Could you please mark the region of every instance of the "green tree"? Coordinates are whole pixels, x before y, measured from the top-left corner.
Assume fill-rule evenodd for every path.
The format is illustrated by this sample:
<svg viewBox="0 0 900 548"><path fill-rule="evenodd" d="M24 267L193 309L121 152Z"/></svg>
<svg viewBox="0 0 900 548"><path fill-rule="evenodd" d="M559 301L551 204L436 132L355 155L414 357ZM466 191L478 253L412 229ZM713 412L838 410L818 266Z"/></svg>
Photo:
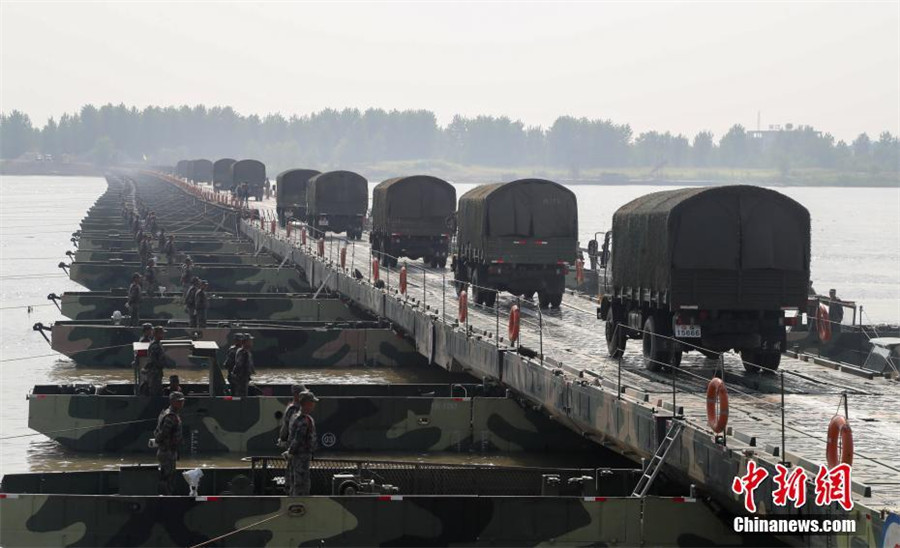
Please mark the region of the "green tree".
<svg viewBox="0 0 900 548"><path fill-rule="evenodd" d="M17 110L13 110L9 115L0 114L0 156L4 159L14 159L31 149L34 139L34 131L29 116Z"/></svg>

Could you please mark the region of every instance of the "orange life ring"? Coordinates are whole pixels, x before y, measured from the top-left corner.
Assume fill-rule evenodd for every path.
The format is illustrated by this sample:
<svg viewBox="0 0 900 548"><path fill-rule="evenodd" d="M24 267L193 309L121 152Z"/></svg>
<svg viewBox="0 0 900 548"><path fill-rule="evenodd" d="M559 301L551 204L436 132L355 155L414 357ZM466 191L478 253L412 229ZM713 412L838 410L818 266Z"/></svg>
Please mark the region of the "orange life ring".
<svg viewBox="0 0 900 548"><path fill-rule="evenodd" d="M346 246L345 246L341 248L340 253L340 264L342 269L347 267L346 266L346 256L347 250Z"/></svg>
<svg viewBox="0 0 900 548"><path fill-rule="evenodd" d="M306 246L307 240L307 229L302 227L301 232L301 242L302 246Z"/></svg>
<svg viewBox="0 0 900 548"><path fill-rule="evenodd" d="M458 314L458 318L460 323L465 323L467 316L467 305L468 295L467 290L464 289L459 293L458 298L459 305Z"/></svg>
<svg viewBox="0 0 900 548"><path fill-rule="evenodd" d="M372 278L373 282L377 282L379 279L379 262L377 258L373 258L372 261Z"/></svg>
<svg viewBox="0 0 900 548"><path fill-rule="evenodd" d="M722 433L725 429L727 425L729 412L728 396L724 381L721 378L715 377L708 383L707 390L706 405L708 424L715 433Z"/></svg>
<svg viewBox="0 0 900 548"><path fill-rule="evenodd" d="M514 304L511 308L509 313L508 334L510 342L513 343L517 341L519 337L520 321L520 311L519 306Z"/></svg>
<svg viewBox="0 0 900 548"><path fill-rule="evenodd" d="M406 294L407 290L407 269L405 265L400 269L399 277L400 281L399 280L399 285L401 294Z"/></svg>
<svg viewBox="0 0 900 548"><path fill-rule="evenodd" d="M317 243L318 243L318 254L320 257L324 257L325 242L324 238L320 238Z"/></svg>
<svg viewBox="0 0 900 548"><path fill-rule="evenodd" d="M828 309L824 304L820 304L816 312L816 321L818 336L821 342L827 342L831 340L832 332Z"/></svg>
<svg viewBox="0 0 900 548"><path fill-rule="evenodd" d="M829 468L836 466L840 463L852 465L853 457L853 443L852 430L844 417L836 414L831 420L828 427L827 435L826 458ZM838 445L840 439L840 454L838 454L839 450Z"/></svg>
<svg viewBox="0 0 900 548"><path fill-rule="evenodd" d="M580 285L584 283L584 261L580 258L576 260L576 283Z"/></svg>

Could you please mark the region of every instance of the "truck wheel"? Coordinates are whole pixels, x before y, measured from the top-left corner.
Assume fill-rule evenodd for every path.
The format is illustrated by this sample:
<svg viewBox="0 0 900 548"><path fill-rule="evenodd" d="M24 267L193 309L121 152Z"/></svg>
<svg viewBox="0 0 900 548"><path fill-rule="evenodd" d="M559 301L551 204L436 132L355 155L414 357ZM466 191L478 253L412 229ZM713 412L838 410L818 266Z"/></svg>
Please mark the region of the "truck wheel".
<svg viewBox="0 0 900 548"><path fill-rule="evenodd" d="M680 350L675 352L663 350L664 341L653 317L651 316L646 320L642 337L643 354L645 367L651 371L657 371L663 368L663 364L669 364L677 367L680 363L681 354Z"/></svg>
<svg viewBox="0 0 900 548"><path fill-rule="evenodd" d="M558 293L550 296L550 306L559 309L563 298L563 293Z"/></svg>
<svg viewBox="0 0 900 548"><path fill-rule="evenodd" d="M532 291L530 292L526 292L522 294L522 298L526 301L533 302L535 293L536 292Z"/></svg>
<svg viewBox="0 0 900 548"><path fill-rule="evenodd" d="M613 311L614 307L610 306L607 312L605 326L605 334L609 356L616 359L622 357L626 344L627 339L624 326L617 325L621 322L615 316Z"/></svg>
<svg viewBox="0 0 900 548"><path fill-rule="evenodd" d="M550 301L550 297L546 292L542 291L538 291L538 300L540 309L545 309L549 307Z"/></svg>
<svg viewBox="0 0 900 548"><path fill-rule="evenodd" d="M443 257L437 261L437 266L441 269L445 269L447 265L447 257Z"/></svg>
<svg viewBox="0 0 900 548"><path fill-rule="evenodd" d="M497 296L497 291L485 290L483 293L485 306L489 308L493 308L496 302Z"/></svg>
<svg viewBox="0 0 900 548"><path fill-rule="evenodd" d="M699 352L707 359L714 360L718 360L721 354L717 352L711 351L712 350L699 349Z"/></svg>
<svg viewBox="0 0 900 548"><path fill-rule="evenodd" d="M745 370L750 373L764 373L771 372L779 368L781 356L780 352L776 352L757 350L741 350L741 357Z"/></svg>

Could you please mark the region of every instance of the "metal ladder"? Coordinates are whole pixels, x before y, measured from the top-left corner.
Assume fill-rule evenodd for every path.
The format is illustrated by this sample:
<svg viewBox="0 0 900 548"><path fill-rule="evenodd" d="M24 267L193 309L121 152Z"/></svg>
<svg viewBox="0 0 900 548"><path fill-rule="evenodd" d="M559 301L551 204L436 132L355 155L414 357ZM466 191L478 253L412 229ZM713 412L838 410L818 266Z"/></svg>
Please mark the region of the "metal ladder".
<svg viewBox="0 0 900 548"><path fill-rule="evenodd" d="M647 465L631 496L634 497L644 497L658 474L662 466L675 439L680 435L684 428L684 423L678 420L673 420L664 440L662 441L653 457Z"/></svg>

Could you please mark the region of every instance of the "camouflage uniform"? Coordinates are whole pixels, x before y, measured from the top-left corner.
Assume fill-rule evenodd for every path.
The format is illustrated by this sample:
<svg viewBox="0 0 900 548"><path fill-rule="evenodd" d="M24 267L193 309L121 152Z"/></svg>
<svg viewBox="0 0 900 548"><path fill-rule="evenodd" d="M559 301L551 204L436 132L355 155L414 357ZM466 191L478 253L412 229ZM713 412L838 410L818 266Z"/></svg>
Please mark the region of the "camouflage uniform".
<svg viewBox="0 0 900 548"><path fill-rule="evenodd" d="M183 291L186 295L191 286L193 277L194 277L192 267L190 264L186 263L182 265L181 285L182 284Z"/></svg>
<svg viewBox="0 0 900 548"><path fill-rule="evenodd" d="M317 437L314 419L307 413L302 412L296 413L290 424L289 453L290 457L288 467L290 474L288 479L290 487L289 496L309 496L311 487L310 474L310 467L313 454L317 447Z"/></svg>
<svg viewBox="0 0 900 548"><path fill-rule="evenodd" d="M137 326L140 321L140 305L142 289L138 282L134 281L129 288L127 300L130 316L130 326Z"/></svg>
<svg viewBox="0 0 900 548"><path fill-rule="evenodd" d="M292 420L300 410L300 402L291 401L285 409L279 433L278 443L279 447L287 447L290 436L290 429ZM292 494L292 488L294 484L292 480L294 473L294 459L287 459L285 477L285 491L288 495Z"/></svg>
<svg viewBox="0 0 900 548"><path fill-rule="evenodd" d="M165 243L164 248L167 259L167 265L173 265L176 252L174 240L169 240Z"/></svg>
<svg viewBox="0 0 900 548"><path fill-rule="evenodd" d="M198 289L195 285L191 285L187 290L184 297L185 310L188 314L189 318L189 327L197 327L196 298L196 293Z"/></svg>
<svg viewBox="0 0 900 548"><path fill-rule="evenodd" d="M235 359L235 364L231 374L232 382L232 395L239 397L247 397L249 383L252 375L255 371L253 363L252 351L247 348L241 348L236 352Z"/></svg>
<svg viewBox="0 0 900 548"><path fill-rule="evenodd" d="M147 291L148 295L151 295L158 287L158 283L156 277L156 271L155 267L152 263L148 263L146 267L145 272L144 279L146 283Z"/></svg>
<svg viewBox="0 0 900 548"><path fill-rule="evenodd" d="M150 245L148 240L143 237L139 243L138 251L142 268L146 266L149 260L151 253Z"/></svg>
<svg viewBox="0 0 900 548"><path fill-rule="evenodd" d="M243 339L238 333L235 337L235 343L229 347L226 353L226 357L223 364L223 367L226 372L228 383L231 387L234 385L233 375L232 371L236 362L236 355L239 349L238 345L238 341Z"/></svg>
<svg viewBox="0 0 900 548"><path fill-rule="evenodd" d="M162 411L158 418L158 423L154 435L157 445L157 458L159 465L159 495L171 495L174 489L174 483L176 471L176 462L178 458L178 450L182 440L182 421L177 411L170 406Z"/></svg>
<svg viewBox="0 0 900 548"><path fill-rule="evenodd" d="M166 355L164 350L160 341L154 340L150 345L148 351L148 360L142 371L142 384L144 387L143 393L152 397L158 397L162 395L163 385L162 387L163 371L164 367L173 365L173 360Z"/></svg>
<svg viewBox="0 0 900 548"><path fill-rule="evenodd" d="M200 328L205 328L207 321L207 314L209 306L206 290L201 287L197 289L194 298L196 321L196 326Z"/></svg>

